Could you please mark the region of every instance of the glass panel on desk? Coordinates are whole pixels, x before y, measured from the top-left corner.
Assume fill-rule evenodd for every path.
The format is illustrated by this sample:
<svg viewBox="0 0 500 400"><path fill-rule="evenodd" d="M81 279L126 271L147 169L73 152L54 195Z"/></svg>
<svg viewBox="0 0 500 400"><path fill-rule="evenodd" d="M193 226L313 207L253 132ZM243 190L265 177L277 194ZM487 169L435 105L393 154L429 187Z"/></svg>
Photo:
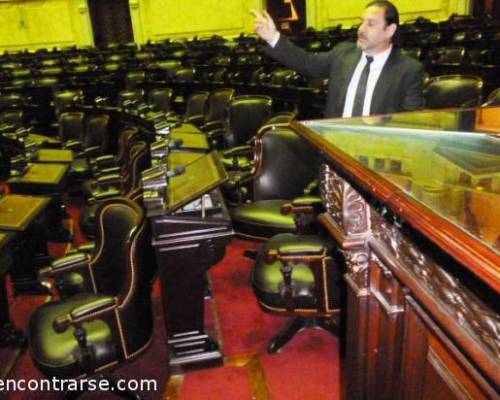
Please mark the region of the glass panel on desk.
<svg viewBox="0 0 500 400"><path fill-rule="evenodd" d="M435 212L496 249L500 249L500 106L465 110L427 111L348 119L304 121L304 125L319 135L327 144L331 144L392 183L400 189Z"/></svg>

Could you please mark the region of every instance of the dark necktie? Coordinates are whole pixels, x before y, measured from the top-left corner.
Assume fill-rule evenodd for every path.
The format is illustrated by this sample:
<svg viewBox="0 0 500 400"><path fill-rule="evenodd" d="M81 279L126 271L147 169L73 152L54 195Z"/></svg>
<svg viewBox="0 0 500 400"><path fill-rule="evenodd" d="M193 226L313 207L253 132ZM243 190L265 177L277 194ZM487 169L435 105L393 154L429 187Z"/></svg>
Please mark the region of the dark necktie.
<svg viewBox="0 0 500 400"><path fill-rule="evenodd" d="M363 69L359 79L355 95L352 112L352 117L361 116L363 112L363 108L366 91L367 83L370 69L370 65L373 60L373 57L367 56L366 59L367 61Z"/></svg>

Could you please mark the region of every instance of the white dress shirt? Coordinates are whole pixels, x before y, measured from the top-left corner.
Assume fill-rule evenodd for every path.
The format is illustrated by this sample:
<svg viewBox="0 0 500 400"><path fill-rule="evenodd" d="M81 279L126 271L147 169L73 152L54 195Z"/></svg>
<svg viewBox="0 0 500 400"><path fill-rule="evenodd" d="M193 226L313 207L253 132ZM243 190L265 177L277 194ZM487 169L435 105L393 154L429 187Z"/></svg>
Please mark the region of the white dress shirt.
<svg viewBox="0 0 500 400"><path fill-rule="evenodd" d="M392 50L392 44L389 48L380 53L373 55L373 60L370 66L370 72L369 72L362 114L364 116L369 116L372 98L375 86L378 80L382 70ZM342 117L351 117L356 91L361 74L367 62L366 57L368 56L363 52L351 78L347 91Z"/></svg>
<svg viewBox="0 0 500 400"><path fill-rule="evenodd" d="M280 36L280 34L278 31L277 34L269 41L267 41L267 42L271 48L274 48L279 40Z"/></svg>

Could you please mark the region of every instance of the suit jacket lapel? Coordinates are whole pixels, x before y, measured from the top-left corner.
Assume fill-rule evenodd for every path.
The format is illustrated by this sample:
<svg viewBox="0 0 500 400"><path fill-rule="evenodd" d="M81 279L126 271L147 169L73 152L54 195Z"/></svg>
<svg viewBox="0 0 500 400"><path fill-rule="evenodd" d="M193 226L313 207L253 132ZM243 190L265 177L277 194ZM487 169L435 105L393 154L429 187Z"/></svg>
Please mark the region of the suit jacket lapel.
<svg viewBox="0 0 500 400"><path fill-rule="evenodd" d="M371 103L370 110L370 114L382 113L379 110L383 109L384 100L387 100L387 93L394 81L393 78L397 72L397 50L393 48L389 57L384 65L378 80L375 86Z"/></svg>

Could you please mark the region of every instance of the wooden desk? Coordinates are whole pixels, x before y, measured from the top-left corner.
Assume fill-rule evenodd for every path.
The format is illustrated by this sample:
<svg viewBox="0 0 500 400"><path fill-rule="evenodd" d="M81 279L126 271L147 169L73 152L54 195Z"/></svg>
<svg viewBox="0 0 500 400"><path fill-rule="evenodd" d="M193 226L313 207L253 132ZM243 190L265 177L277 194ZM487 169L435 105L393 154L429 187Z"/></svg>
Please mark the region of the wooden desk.
<svg viewBox="0 0 500 400"><path fill-rule="evenodd" d="M40 213L46 206L49 203L50 199L46 197L36 197L20 195L12 195L8 194L0 198L0 229L12 231L23 231Z"/></svg>
<svg viewBox="0 0 500 400"><path fill-rule="evenodd" d="M8 182L11 193L36 195L61 194L65 181L65 176L68 170L68 165L62 164L36 163L31 163L28 170L23 176L9 178Z"/></svg>
<svg viewBox="0 0 500 400"><path fill-rule="evenodd" d="M326 211L320 218L343 252L346 272L346 339L345 358L342 367L345 399L423 399L498 399L500 395L500 212L500 141L474 124L476 109L412 113L366 118L296 122L292 124L295 130L321 154L325 162L320 173L320 187Z"/></svg>
<svg viewBox="0 0 500 400"><path fill-rule="evenodd" d="M168 168L173 169L182 166L184 166L204 156L204 153L196 152L187 152L175 150L169 153L168 162Z"/></svg>
<svg viewBox="0 0 500 400"><path fill-rule="evenodd" d="M199 134L203 134L203 132L198 128L194 125L189 123L185 123L180 126L172 130L172 133L178 134L179 133L184 133Z"/></svg>
<svg viewBox="0 0 500 400"><path fill-rule="evenodd" d="M50 203L51 199L47 197L39 197L11 194L3 196L0 200L0 229L3 234L9 233L9 247L8 251L9 257L12 257L14 267L10 271L16 295L22 293L38 293L37 270L40 263L46 262L48 256L46 244L46 232L41 225L34 222L45 210ZM14 239L12 233L17 233Z"/></svg>
<svg viewBox="0 0 500 400"><path fill-rule="evenodd" d="M179 150L190 151L208 152L209 148L208 142L205 136L206 135L202 135L195 133L177 132L176 133L174 129L171 134L171 139L174 140L179 139L183 142Z"/></svg>
<svg viewBox="0 0 500 400"><path fill-rule="evenodd" d="M45 149L43 148L38 150L37 155L37 162L42 163L61 163L68 164L72 163L73 159L74 159L72 150L60 149Z"/></svg>

